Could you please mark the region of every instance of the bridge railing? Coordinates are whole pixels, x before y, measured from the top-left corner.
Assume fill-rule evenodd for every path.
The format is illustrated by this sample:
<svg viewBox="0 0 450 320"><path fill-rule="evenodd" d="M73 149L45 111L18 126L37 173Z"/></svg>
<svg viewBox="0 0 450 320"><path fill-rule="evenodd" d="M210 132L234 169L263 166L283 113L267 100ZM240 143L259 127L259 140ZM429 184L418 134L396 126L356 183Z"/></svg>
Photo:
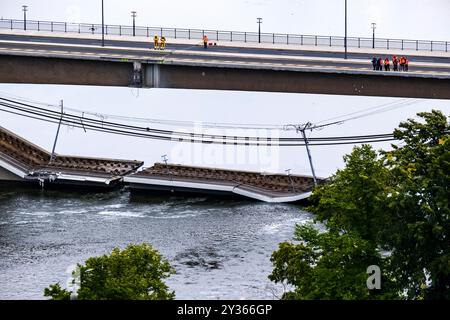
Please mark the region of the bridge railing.
<svg viewBox="0 0 450 320"><path fill-rule="evenodd" d="M256 43L260 42L258 32L229 31L157 27L150 27L136 26L134 30L135 36L142 37L152 37L156 34L160 36L163 35L167 38L188 39L198 39L200 42L204 35L207 35L210 41L222 41ZM372 38L356 37L347 37L347 44L348 48L368 48L406 50L447 52L450 50L450 41L445 41L416 40L406 39L396 39L376 38L374 42ZM25 24L23 20L3 19L0 19L0 29L23 30L27 30L49 32L58 32L88 34L102 34L102 25L98 24L27 20ZM339 47L344 47L344 37L340 36L329 36L273 33L261 33L260 38L261 43L296 45ZM124 25L114 25L108 24L104 26L105 35L133 36L133 27Z"/></svg>

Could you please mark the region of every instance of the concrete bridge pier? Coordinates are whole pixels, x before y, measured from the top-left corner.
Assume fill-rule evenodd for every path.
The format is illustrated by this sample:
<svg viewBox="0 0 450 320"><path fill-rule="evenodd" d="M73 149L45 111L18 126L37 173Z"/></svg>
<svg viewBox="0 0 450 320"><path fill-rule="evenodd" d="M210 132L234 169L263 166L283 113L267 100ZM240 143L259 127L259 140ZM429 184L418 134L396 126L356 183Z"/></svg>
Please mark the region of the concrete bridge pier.
<svg viewBox="0 0 450 320"><path fill-rule="evenodd" d="M160 88L160 65L158 64L144 64L142 65L143 71L142 69L143 79L143 87L148 88Z"/></svg>

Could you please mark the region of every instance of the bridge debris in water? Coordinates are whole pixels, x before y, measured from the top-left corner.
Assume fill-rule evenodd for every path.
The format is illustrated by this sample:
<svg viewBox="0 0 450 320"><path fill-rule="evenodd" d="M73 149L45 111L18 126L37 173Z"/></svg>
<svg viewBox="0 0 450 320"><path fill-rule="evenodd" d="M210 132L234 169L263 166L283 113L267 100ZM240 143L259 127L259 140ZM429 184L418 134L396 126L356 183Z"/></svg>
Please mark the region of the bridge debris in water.
<svg viewBox="0 0 450 320"><path fill-rule="evenodd" d="M43 186L46 183L81 186L106 187L114 187L122 182L123 176L136 170L144 164L140 161L136 161L80 157L61 155L57 155L52 161L50 153L0 126L0 180L19 181L33 183L38 183Z"/></svg>
<svg viewBox="0 0 450 320"><path fill-rule="evenodd" d="M313 178L308 176L273 174L268 174L264 173L189 166L159 163L155 163L154 166L132 174L125 176L123 181L127 182L132 190L163 191L189 193L222 194L237 195L243 196L267 202L291 202L301 200L310 196L312 188L314 185ZM323 178L318 180L322 182Z"/></svg>
<svg viewBox="0 0 450 320"><path fill-rule="evenodd" d="M227 195L238 195L266 202L292 202L308 198L314 185L313 177L308 176L265 173L190 166L156 163L151 167L138 171L144 162L138 161L80 157L57 155L53 159L50 153L0 126L0 181L15 181L44 186L53 185L112 188L127 183L132 191L162 191L167 192ZM325 179L319 179L320 184Z"/></svg>

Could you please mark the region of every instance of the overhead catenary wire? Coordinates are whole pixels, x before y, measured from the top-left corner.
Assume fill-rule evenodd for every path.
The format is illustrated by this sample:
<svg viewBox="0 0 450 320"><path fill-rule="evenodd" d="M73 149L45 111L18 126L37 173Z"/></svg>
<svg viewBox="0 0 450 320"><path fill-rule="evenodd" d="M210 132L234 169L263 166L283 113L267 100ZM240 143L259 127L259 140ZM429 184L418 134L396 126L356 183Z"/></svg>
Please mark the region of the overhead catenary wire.
<svg viewBox="0 0 450 320"><path fill-rule="evenodd" d="M106 123L111 125L116 126L123 128L129 128L134 130L138 130L150 132L161 133L172 134L187 135L191 135L184 132L169 130L156 129L152 128L128 125L112 122L106 121L104 117L99 117L103 120L92 119L88 118L82 118L86 121ZM16 105L20 105L24 107L29 108L35 109L54 114L59 114L59 112L51 110L46 109L28 104L23 103L4 98L0 98L0 100L4 100ZM75 116L69 114L65 114L69 117L79 118ZM221 135L213 135L211 136L221 137ZM207 134L210 136L212 134ZM193 134L196 135L198 134Z"/></svg>
<svg viewBox="0 0 450 320"><path fill-rule="evenodd" d="M186 138L156 135L143 134L107 128L89 125L89 129L93 131L116 134L123 136L129 136L159 140L184 142L213 144L233 145L248 146L278 146L282 147L299 146L303 146L306 145L302 143L284 144L278 143L276 139L270 138L262 138L256 143L247 143L232 141L221 141L192 139ZM308 143L308 145L313 146L335 145L352 144L372 143L397 140L393 138L387 138L385 139L380 139L357 141L327 142L329 143ZM57 124L58 122L56 118L52 120L50 119L42 118L38 116L33 116L0 108L0 111L41 121ZM83 124L63 119L63 124L70 125L76 128L83 128Z"/></svg>
<svg viewBox="0 0 450 320"><path fill-rule="evenodd" d="M320 130L326 127L334 125L340 125L348 121L359 119L370 116L393 110L398 108L407 106L415 103L420 99L414 99L412 100L408 99L404 99L401 101L397 101L384 104L357 111L334 117L324 120L317 122L313 125L311 125L307 128L312 132L314 130ZM303 125L295 124L289 124L284 126L283 130L288 130L291 128L297 130L296 128ZM364 112L365 113L351 117L345 118L350 115L353 115ZM321 123L337 119L341 119L334 121L323 124L319 124ZM366 112L365 111L371 110L370 112Z"/></svg>
<svg viewBox="0 0 450 320"><path fill-rule="evenodd" d="M89 115L104 119L106 118L138 123L146 123L182 127L186 127L201 126L202 128L233 129L253 129L276 130L281 130L286 131L290 130L290 125L270 124L238 123L206 122L199 122L182 120L160 119L145 118L101 113L85 111L80 109L67 107L66 110L79 113L83 112L87 115ZM310 130L320 129L332 125L339 125L349 121L354 120L392 110L410 105L416 103L420 99L402 99L402 100L387 103L344 114L323 120L313 122L314 125L310 127ZM59 110L59 106L14 95L0 91L0 94L14 98L13 100L31 103ZM341 119L336 122L331 120ZM323 124L324 121L328 123Z"/></svg>
<svg viewBox="0 0 450 320"><path fill-rule="evenodd" d="M407 106L418 102L420 99L403 99L399 101L395 101L375 106L371 107L365 109L352 112L330 118L316 122L314 127L315 129L330 125L339 124L352 120L359 119L365 117L370 116L392 110ZM324 122L328 123L320 124Z"/></svg>
<svg viewBox="0 0 450 320"><path fill-rule="evenodd" d="M90 123L93 124L101 124L102 128L106 125L112 126L114 128L129 129L136 131L142 131L173 136L182 136L191 138L195 137L195 138L224 139L243 140L247 142L254 141L258 142L264 139L272 139L283 142L294 142L303 140L299 138L275 138L265 137L267 138L255 137L229 136L208 134L190 133L156 129L132 126L110 122L102 120L91 119L77 116L65 113L65 117L75 121L64 121L70 124L74 123L82 123L84 131L86 128L84 124ZM311 138L311 141L333 141L363 139L375 139L392 137L392 134L380 134L378 135L352 136L346 137L331 137ZM31 113L44 116L53 115L53 119L59 118L60 113L45 109L28 105L20 107L15 104L10 104L1 102L1 105L21 111L31 111L29 107L39 110L39 113L33 112Z"/></svg>
<svg viewBox="0 0 450 320"><path fill-rule="evenodd" d="M281 144L270 138L263 138L257 143L248 143L228 141L221 141L205 140L182 138L173 137L167 136L149 135L110 129L98 127L90 127L89 129L92 131L115 134L123 136L127 136L152 139L157 140L161 140L177 142L202 143L207 144L237 145L240 146L256 146L279 147L287 147L306 146L302 143L288 144ZM380 139L356 141L329 142L327 143L308 143L309 146L322 146L345 145L349 145L384 142L399 140L394 138L387 138L385 139ZM8 113L26 117L45 122L58 124L57 120L51 120L43 119L38 117L28 116L20 113L2 109L0 107L0 110ZM82 124L72 124L73 127L82 129ZM64 119L63 122L67 122Z"/></svg>
<svg viewBox="0 0 450 320"><path fill-rule="evenodd" d="M186 136L179 136L172 131L158 130L152 134L131 129L126 125L127 128L121 128L122 124L101 121L64 113L62 123L68 125L85 130L89 130L114 134L160 140L185 142L213 144L243 145L248 146L280 146L284 147L293 146L304 146L300 138L285 138L290 140L280 140L284 138L261 137L251 137L253 140L249 137L223 136L204 134L182 133ZM37 120L53 123L57 123L60 119L61 113L45 112L50 110L39 110L43 108L32 109L10 103L1 102L0 105L4 107L0 109L1 111ZM318 140L309 143L310 146L370 143L389 141L395 140L390 133L381 135L344 137L333 137L329 138L323 137ZM137 128L143 129L141 126Z"/></svg>
<svg viewBox="0 0 450 320"><path fill-rule="evenodd" d="M150 133L168 135L174 137L181 136L179 137L198 138L219 139L223 140L228 139L232 139L234 142L239 141L252 142L259 142L263 139L273 139L282 142L293 142L304 141L300 138L274 138L268 137L264 138L258 137L228 136L213 134L209 134L188 132L184 132L169 130L154 129L147 127L132 126L108 121L87 118L65 113L64 117L74 121L69 121L65 118L65 122L74 123L82 123L84 131L88 123L98 125L99 123L103 127L107 125L113 128L117 128ZM9 101L6 103L1 101L0 104L7 107L22 111L30 111L35 110L31 113L36 114L36 110L40 111L39 115L46 116L52 115L59 118L60 112L55 111L13 101L8 99L0 98L0 100ZM393 134L379 134L375 135L365 135L341 137L330 137L310 138L309 141L331 141L354 140L358 139L361 140L368 140L386 138L392 138Z"/></svg>
<svg viewBox="0 0 450 320"><path fill-rule="evenodd" d="M172 135L177 134L192 137L201 137L218 138L222 139L226 136L221 135L201 134L181 132L172 131L146 128L126 125L97 120L93 119L85 118L80 119L80 116L74 116L69 114L65 114L65 117L68 117L74 119L78 122L82 122L84 120L87 122L101 123L102 125L109 124L113 126L119 126L117 127L149 132L158 133L168 134ZM338 137L324 138L326 137L318 138L311 138L312 141L316 140L330 140L353 139L365 139L382 138L391 137L393 134L384 134L380 135L353 136L347 137ZM243 137L231 136L232 139L237 140L260 140L260 137ZM296 138L279 138L280 141L299 141L302 139ZM45 110L41 108L36 108L44 111L52 113L59 116L60 112L54 112L50 110ZM11 104L6 106L11 107Z"/></svg>
<svg viewBox="0 0 450 320"><path fill-rule="evenodd" d="M213 122L205 122L165 119L158 119L138 117L126 116L93 112L83 110L76 108L67 107L65 110L79 113L83 112L87 115L112 119L121 120L138 123L148 123L159 124L182 127L191 127L200 124L202 127L223 129L227 128L232 129L255 129L278 130L283 130L283 125L279 124L267 124L245 123L235 123ZM5 93L0 91L0 94L10 97L17 101L53 108L56 110L60 107L56 105L43 102Z"/></svg>

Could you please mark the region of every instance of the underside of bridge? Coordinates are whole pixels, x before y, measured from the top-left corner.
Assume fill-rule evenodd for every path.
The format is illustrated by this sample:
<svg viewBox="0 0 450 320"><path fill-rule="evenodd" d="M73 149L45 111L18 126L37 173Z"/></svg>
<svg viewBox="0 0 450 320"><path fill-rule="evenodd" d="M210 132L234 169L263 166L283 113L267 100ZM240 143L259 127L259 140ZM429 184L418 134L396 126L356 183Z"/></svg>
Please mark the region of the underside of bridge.
<svg viewBox="0 0 450 320"><path fill-rule="evenodd" d="M387 74L374 72L317 70L304 68L299 69L260 67L246 67L235 65L219 65L196 63L156 63L152 61L140 61L142 73L142 88L170 88L253 91L349 95L445 99L450 99L450 78L430 75L400 74ZM58 84L73 85L120 86L131 86L134 67L133 61L123 60L100 59L84 60L79 59L8 55L0 55L0 83Z"/></svg>

